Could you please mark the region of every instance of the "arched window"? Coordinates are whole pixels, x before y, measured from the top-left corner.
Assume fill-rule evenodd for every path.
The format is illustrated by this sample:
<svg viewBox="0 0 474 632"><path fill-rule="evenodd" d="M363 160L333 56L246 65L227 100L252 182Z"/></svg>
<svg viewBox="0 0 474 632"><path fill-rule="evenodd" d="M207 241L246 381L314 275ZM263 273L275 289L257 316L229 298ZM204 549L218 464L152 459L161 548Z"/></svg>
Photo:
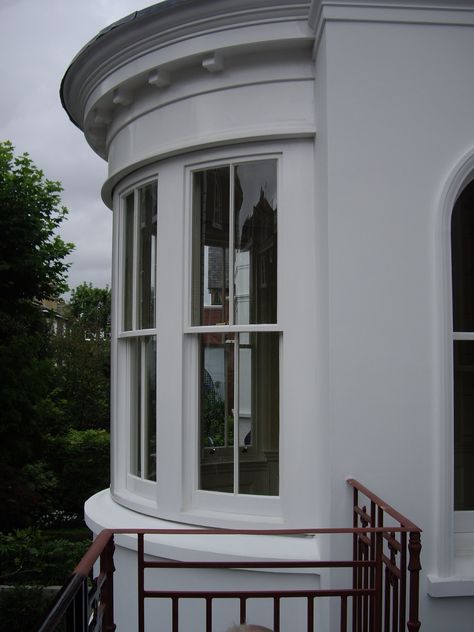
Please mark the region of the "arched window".
<svg viewBox="0 0 474 632"><path fill-rule="evenodd" d="M474 511L474 505L474 180L467 185L459 196L454 206L451 222L451 246L452 268L453 311L454 426L454 510L459 511Z"/></svg>

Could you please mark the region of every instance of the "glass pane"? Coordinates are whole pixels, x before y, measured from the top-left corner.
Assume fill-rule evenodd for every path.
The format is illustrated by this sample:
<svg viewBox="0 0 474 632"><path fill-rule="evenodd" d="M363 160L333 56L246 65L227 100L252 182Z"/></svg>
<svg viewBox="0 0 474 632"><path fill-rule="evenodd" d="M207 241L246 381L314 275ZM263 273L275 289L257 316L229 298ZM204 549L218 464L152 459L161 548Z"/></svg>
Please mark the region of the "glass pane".
<svg viewBox="0 0 474 632"><path fill-rule="evenodd" d="M144 477L149 480L156 480L156 337L150 337L143 342L145 354L145 376L144 385L145 391L143 399L145 408L143 417L144 421L145 443L145 468Z"/></svg>
<svg viewBox="0 0 474 632"><path fill-rule="evenodd" d="M210 325L228 322L229 264L228 260L229 236L229 166L195 173L193 177L193 294L192 325Z"/></svg>
<svg viewBox="0 0 474 632"><path fill-rule="evenodd" d="M454 460L455 510L474 510L474 341L455 341L454 347Z"/></svg>
<svg viewBox="0 0 474 632"><path fill-rule="evenodd" d="M138 328L145 329L155 327L156 277L156 247L157 225L157 186L156 182L139 189L139 280L138 284L139 290L139 323Z"/></svg>
<svg viewBox="0 0 474 632"><path fill-rule="evenodd" d="M141 445L141 341L136 339L132 339L123 344L128 344L129 360L130 390L130 473L140 477L142 472Z"/></svg>
<svg viewBox="0 0 474 632"><path fill-rule="evenodd" d="M458 199L453 210L451 228L452 258L453 311L454 331L474 331L474 180L464 190Z"/></svg>
<svg viewBox="0 0 474 632"><path fill-rule="evenodd" d="M131 339L125 343L129 345L130 379L130 445L131 465L130 470L133 475L150 480L156 480L156 337L144 337Z"/></svg>
<svg viewBox="0 0 474 632"><path fill-rule="evenodd" d="M254 333L252 334L240 334L239 351L239 485L238 492L242 494L278 495L279 491L279 333Z"/></svg>
<svg viewBox="0 0 474 632"><path fill-rule="evenodd" d="M276 160L267 160L240 164L235 166L234 183L234 212L235 234L234 265L234 285L235 289L234 308L235 324L277 323L277 195Z"/></svg>
<svg viewBox="0 0 474 632"><path fill-rule="evenodd" d="M234 379L234 335L205 334L200 337L200 477L200 489L233 493L234 484L233 473L234 468L233 447Z"/></svg>
<svg viewBox="0 0 474 632"><path fill-rule="evenodd" d="M123 320L123 330L131 330L133 327L132 316L133 294L133 254L134 232L134 194L130 193L125 199L124 238L124 263L123 261L124 289Z"/></svg>

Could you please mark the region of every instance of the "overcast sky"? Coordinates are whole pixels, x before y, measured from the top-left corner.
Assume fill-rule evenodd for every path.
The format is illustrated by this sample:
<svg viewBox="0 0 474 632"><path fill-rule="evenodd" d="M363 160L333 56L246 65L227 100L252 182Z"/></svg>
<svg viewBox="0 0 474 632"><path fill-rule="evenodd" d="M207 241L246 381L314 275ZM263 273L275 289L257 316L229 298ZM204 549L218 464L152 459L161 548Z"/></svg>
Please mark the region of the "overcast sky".
<svg viewBox="0 0 474 632"><path fill-rule="evenodd" d="M17 153L28 152L35 163L50 180L59 180L63 187L63 203L71 211L61 230L61 237L76 244L69 275L69 284L72 289L85 280L99 287L110 285L111 239L112 214L101 201L100 191L107 174L107 164L94 153L85 140L82 132L71 123L60 102L59 91L61 80L70 62L78 51L105 26L137 10L156 3L151 0L0 0L0 141L11 140Z"/></svg>

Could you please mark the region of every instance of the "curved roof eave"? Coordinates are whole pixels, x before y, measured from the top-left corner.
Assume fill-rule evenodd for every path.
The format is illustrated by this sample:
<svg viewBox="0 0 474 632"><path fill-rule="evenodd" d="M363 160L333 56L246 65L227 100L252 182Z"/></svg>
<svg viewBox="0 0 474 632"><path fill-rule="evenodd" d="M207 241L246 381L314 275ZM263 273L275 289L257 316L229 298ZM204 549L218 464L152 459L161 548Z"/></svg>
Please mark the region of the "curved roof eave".
<svg viewBox="0 0 474 632"><path fill-rule="evenodd" d="M310 0L166 0L133 13L103 29L78 52L67 69L61 82L60 91L61 102L71 121L82 130L83 124L81 112L83 105L78 95L79 89L89 76L88 72L97 71L98 67L108 62L112 57L119 59L126 49L135 49L151 37L156 39L162 36L170 37L173 33L177 38L181 32L187 36L195 30L197 34L210 24L219 20L243 19L250 23L254 16L265 14L271 20L276 8L282 15L291 14L308 17ZM145 33L145 37L139 37L140 28Z"/></svg>

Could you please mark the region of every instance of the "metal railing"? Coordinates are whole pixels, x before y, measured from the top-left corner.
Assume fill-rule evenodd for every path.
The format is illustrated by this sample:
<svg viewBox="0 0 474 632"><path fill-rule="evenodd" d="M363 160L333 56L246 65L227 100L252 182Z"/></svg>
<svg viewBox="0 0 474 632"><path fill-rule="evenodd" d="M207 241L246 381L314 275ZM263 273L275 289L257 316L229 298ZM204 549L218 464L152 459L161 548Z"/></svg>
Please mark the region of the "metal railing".
<svg viewBox="0 0 474 632"><path fill-rule="evenodd" d="M353 526L348 528L265 530L202 529L184 530L169 529L147 530L122 529L102 531L84 557L59 595L50 613L39 632L53 632L61 621L66 621L66 632L111 632L115 629L113 610L114 535L136 535L138 551L138 603L137 632L145 632L145 601L152 599L170 600L171 604L171 632L180 632L180 601L185 600L202 600L205 610L205 632L213 632L213 605L222 598L238 600L240 623L246 622L248 600L271 599L273 606L273 630L280 632L282 600L303 599L305 603L307 632L315 632L315 601L324 598L337 598L339 602L339 628L341 632L415 632L419 630L419 582L421 541L419 528L355 480L349 478L348 483L353 489ZM148 559L145 555L145 535L218 535L224 537L230 535L280 536L323 535L352 537L352 560L217 561L175 561L167 559ZM147 569L233 569L243 570L252 569L347 569L349 586L342 588L266 590L156 590L145 587L145 577ZM100 573L96 579L91 579L94 564L100 557Z"/></svg>
<svg viewBox="0 0 474 632"><path fill-rule="evenodd" d="M354 479L348 479L348 483L353 489L353 560L375 560L376 564L370 571L354 567L353 572L353 586L359 588L374 587L377 596L370 606L365 598L355 601L353 615L353 632L363 632L369 630L393 632L418 631L421 625L419 619L419 576L421 569L420 555L421 551L421 529ZM391 520L401 528L397 529L385 525L387 520Z"/></svg>
<svg viewBox="0 0 474 632"><path fill-rule="evenodd" d="M104 530L96 538L58 594L46 618L38 632L52 632L60 627L67 632L113 632L116 627L114 623L113 592L113 574L115 570L113 558L114 554L114 541L113 532L109 530ZM97 576L92 576L95 563L99 561L99 572Z"/></svg>

